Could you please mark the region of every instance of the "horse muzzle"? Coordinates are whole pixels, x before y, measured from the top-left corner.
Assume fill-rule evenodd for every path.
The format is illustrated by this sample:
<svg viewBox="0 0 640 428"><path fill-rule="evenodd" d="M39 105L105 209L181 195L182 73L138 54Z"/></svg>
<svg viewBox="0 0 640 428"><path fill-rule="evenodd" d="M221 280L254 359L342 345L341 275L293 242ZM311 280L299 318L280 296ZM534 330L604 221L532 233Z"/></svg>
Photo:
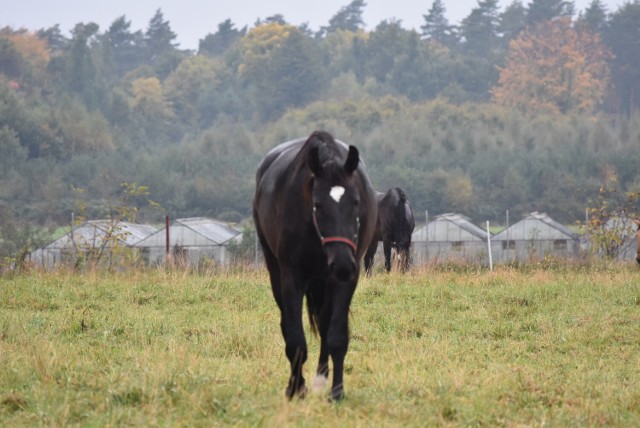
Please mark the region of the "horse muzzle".
<svg viewBox="0 0 640 428"><path fill-rule="evenodd" d="M342 282L353 280L356 276L357 270L357 266L354 254L350 249L350 248L344 245L336 245L331 246L335 248L327 248L327 263L330 275L337 281Z"/></svg>

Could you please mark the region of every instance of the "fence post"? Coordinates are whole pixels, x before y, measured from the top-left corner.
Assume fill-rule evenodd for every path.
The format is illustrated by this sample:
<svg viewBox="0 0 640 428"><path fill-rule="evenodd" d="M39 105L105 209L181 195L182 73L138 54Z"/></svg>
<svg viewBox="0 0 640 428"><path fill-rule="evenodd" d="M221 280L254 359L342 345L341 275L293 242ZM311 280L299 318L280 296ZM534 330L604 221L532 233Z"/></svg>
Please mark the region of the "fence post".
<svg viewBox="0 0 640 428"><path fill-rule="evenodd" d="M487 239L489 262L490 271L494 270L493 269L492 259L491 242L491 237L489 227L489 221L486 221Z"/></svg>
<svg viewBox="0 0 640 428"><path fill-rule="evenodd" d="M173 256L171 252L170 241L170 218L168 214L165 217L165 253L164 262L165 266L170 266L173 262Z"/></svg>

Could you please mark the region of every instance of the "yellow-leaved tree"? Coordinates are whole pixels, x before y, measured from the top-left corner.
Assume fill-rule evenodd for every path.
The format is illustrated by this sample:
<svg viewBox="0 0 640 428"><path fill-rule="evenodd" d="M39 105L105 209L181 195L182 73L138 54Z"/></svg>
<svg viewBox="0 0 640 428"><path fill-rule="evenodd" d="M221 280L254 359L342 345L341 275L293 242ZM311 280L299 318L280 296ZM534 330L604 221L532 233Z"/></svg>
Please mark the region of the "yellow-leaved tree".
<svg viewBox="0 0 640 428"><path fill-rule="evenodd" d="M290 25L273 22L259 25L251 29L247 35L242 39L242 54L243 60L239 67L239 72L245 77L252 79L260 76L264 71L264 65L271 57L274 51L277 50L296 28Z"/></svg>
<svg viewBox="0 0 640 428"><path fill-rule="evenodd" d="M252 29L241 41L241 63L238 68L239 74L252 91L252 98L259 116L265 120L272 120L278 117L288 109L300 107L314 100L319 93L327 86L327 68L320 47L316 44L299 29L290 25L274 22L260 25Z"/></svg>
<svg viewBox="0 0 640 428"><path fill-rule="evenodd" d="M221 79L220 75L223 73L223 66L220 60L207 57L203 55L198 55L184 59L172 73L168 76L163 85L165 97L171 104L174 111L182 121L187 121L192 124L196 124L198 120L198 99L212 82L219 83Z"/></svg>
<svg viewBox="0 0 640 428"><path fill-rule="evenodd" d="M599 35L591 32L586 26L572 26L570 18L564 17L540 23L524 31L515 39L510 42L505 67L499 67L500 74L498 84L492 90L493 100L499 104L514 107L526 112L558 114L583 113L592 113L603 101L610 74L607 59L612 55L601 41Z"/></svg>
<svg viewBox="0 0 640 428"><path fill-rule="evenodd" d="M131 97L129 101L131 109L135 112L142 115L145 119L157 121L164 123L174 117L173 109L170 102L165 95L163 86L159 79L155 77L149 77L147 78L140 78L133 81L130 89Z"/></svg>

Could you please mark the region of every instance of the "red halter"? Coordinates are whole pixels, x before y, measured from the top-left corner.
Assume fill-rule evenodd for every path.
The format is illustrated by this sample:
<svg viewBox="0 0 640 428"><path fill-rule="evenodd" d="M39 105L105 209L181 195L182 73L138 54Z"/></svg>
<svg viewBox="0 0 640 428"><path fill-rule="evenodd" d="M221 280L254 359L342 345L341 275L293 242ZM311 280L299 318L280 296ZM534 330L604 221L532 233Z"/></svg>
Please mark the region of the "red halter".
<svg viewBox="0 0 640 428"><path fill-rule="evenodd" d="M321 236L321 242L323 245L334 242L342 243L346 244L351 247L355 254L356 250L357 252L357 247L355 243L351 240L347 238L341 237L330 237L322 238Z"/></svg>
<svg viewBox="0 0 640 428"><path fill-rule="evenodd" d="M317 223L315 206L313 209L313 214L312 214L314 226L323 246L329 243L342 243L348 245L353 251L355 254L357 251L357 246L355 242L349 238L337 236L333 237L324 237L320 231ZM359 216L356 219L357 226L357 230L359 229ZM357 231L355 237L357 240Z"/></svg>

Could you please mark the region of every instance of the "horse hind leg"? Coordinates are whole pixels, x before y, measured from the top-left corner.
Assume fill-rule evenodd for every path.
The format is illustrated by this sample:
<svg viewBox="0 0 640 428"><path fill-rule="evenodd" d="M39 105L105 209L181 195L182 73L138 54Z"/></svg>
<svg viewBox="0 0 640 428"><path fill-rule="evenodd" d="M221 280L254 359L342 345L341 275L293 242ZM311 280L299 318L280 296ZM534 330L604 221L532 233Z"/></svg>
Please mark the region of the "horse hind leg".
<svg viewBox="0 0 640 428"><path fill-rule="evenodd" d="M277 258L268 245L260 231L258 224L256 224L256 232L258 236L269 276L273 295L278 307L283 314L284 308L281 283L282 276L280 266Z"/></svg>
<svg viewBox="0 0 640 428"><path fill-rule="evenodd" d="M375 242L370 245L365 254L364 259L365 271L367 276L371 276L372 273L374 260L376 251L377 251L378 243L376 240Z"/></svg>
<svg viewBox="0 0 640 428"><path fill-rule="evenodd" d="M290 363L291 370L288 385L286 389L286 396L290 399L297 395L298 397L303 398L306 394L306 389L305 380L303 374L303 366L307 359L307 346L302 323L302 293L297 290L295 286L296 282L291 278L283 279L283 302L284 310L282 313L282 322L281 326L285 337L285 352Z"/></svg>
<svg viewBox="0 0 640 428"><path fill-rule="evenodd" d="M383 248L385 263L385 270L388 272L392 271L391 270L391 252L392 246L390 241L386 239L383 242Z"/></svg>

